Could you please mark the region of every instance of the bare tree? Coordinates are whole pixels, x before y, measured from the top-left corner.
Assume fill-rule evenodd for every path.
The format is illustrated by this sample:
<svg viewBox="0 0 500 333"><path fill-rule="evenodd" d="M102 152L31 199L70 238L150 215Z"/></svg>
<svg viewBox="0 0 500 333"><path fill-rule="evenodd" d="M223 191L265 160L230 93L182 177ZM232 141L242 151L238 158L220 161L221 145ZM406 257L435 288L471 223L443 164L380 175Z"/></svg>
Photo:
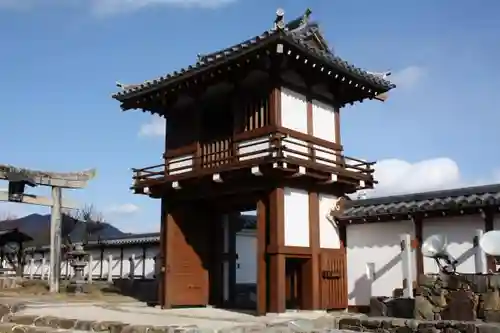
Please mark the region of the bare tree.
<svg viewBox="0 0 500 333"><path fill-rule="evenodd" d="M22 249L18 243L10 242L6 243L2 243L0 251L4 257L11 267L14 272L15 270L17 276L21 276L22 272L22 268L24 264L24 258L22 255ZM18 218L17 216L9 212L2 212L0 215L0 222L5 222L14 220ZM4 263L0 263L0 268L4 270L3 264Z"/></svg>
<svg viewBox="0 0 500 333"><path fill-rule="evenodd" d="M63 214L62 225L63 250L68 250L72 248L74 241L82 241L83 246L87 245L92 236L96 234L104 228L104 218L102 214L95 209L93 205L87 205L82 208L70 211ZM79 222L84 224L83 239L73 240L71 237L72 232L79 226Z"/></svg>

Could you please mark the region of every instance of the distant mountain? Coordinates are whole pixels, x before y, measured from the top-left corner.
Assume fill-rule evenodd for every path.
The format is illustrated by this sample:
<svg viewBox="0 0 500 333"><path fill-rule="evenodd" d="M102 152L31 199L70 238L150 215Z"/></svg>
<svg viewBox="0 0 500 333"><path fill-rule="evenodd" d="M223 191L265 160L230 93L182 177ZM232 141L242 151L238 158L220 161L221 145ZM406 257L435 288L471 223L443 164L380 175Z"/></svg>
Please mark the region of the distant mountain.
<svg viewBox="0 0 500 333"><path fill-rule="evenodd" d="M5 230L14 229L16 228L20 231L32 237L35 240L24 245L29 246L50 245L50 221L51 215L32 214L13 220L0 221L0 231ZM75 221L71 219L64 218L62 219L63 225L63 230L71 230L72 224L77 223L70 235L72 241L77 242L83 240L85 236L85 222L79 221ZM108 223L102 223L102 228L91 237L91 239L103 239L118 238L130 235L130 233L125 233Z"/></svg>

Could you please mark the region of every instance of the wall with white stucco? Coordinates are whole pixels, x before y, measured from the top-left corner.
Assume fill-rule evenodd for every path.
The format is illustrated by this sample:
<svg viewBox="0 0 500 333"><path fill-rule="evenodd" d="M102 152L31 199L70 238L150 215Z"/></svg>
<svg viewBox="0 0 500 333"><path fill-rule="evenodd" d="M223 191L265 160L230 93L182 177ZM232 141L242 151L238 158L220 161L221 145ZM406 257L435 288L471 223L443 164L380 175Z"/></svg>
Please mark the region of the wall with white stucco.
<svg viewBox="0 0 500 333"><path fill-rule="evenodd" d="M400 235L409 233L413 239L415 235L412 221L396 221L390 222L346 225L346 238L348 291L349 305L368 305L371 296L392 296L394 288L402 288L403 282L402 265L401 256Z"/></svg>
<svg viewBox="0 0 500 333"><path fill-rule="evenodd" d="M284 188L284 246L290 246L309 247L310 244L309 239L309 195L307 191L290 188Z"/></svg>
<svg viewBox="0 0 500 333"><path fill-rule="evenodd" d="M318 194L319 204L319 228L320 244L320 248L331 249L339 249L341 246L341 242L339 233L338 228L336 223L329 215L330 209L335 206L336 201L336 197L332 195L322 194Z"/></svg>
<svg viewBox="0 0 500 333"><path fill-rule="evenodd" d="M458 260L457 272L468 273L475 273L476 269L474 256L475 250L473 247L473 240L477 229L484 230L484 221L480 215L471 215L447 218L425 219L423 223L423 235L424 242L427 237L436 234L441 234L446 235L448 243L448 251L451 256ZM424 273L438 273L438 267L433 259L424 257Z"/></svg>
<svg viewBox="0 0 500 333"><path fill-rule="evenodd" d="M400 235L409 233L414 240L415 236L414 226L411 221L394 221L377 223L355 224L346 226L347 249L349 305L368 305L371 296L392 296L394 288L402 288L402 264L400 254ZM457 217L427 219L423 219L423 240L432 235L439 234L446 235L448 243L448 253L459 261L456 271L466 273L475 273L476 269L474 255L476 250L473 246L473 240L477 229L484 229L484 222L481 216L477 214ZM438 267L433 259L424 257L424 273L438 273ZM416 280L416 261L414 256L413 273ZM494 227L500 229L500 219L496 219Z"/></svg>

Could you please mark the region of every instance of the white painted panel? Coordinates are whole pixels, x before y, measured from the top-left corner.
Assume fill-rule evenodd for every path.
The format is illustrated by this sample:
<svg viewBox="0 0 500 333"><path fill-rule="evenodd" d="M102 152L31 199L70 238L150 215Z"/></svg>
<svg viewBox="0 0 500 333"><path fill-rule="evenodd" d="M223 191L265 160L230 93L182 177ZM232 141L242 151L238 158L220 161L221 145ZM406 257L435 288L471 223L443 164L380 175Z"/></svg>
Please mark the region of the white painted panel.
<svg viewBox="0 0 500 333"><path fill-rule="evenodd" d="M369 167L368 168L366 164L362 163L367 161L366 160L357 158L359 159L356 159L362 162L360 162L356 161L347 159L345 159L346 169L346 171L355 172L365 172Z"/></svg>
<svg viewBox="0 0 500 333"><path fill-rule="evenodd" d="M289 89L282 87L281 90L281 123L283 127L297 131L307 134L307 101L305 96L299 93L293 91Z"/></svg>
<svg viewBox="0 0 500 333"><path fill-rule="evenodd" d="M337 226L336 226L335 222L330 220L329 215L330 209L334 206L336 198L335 196L323 194L319 194L319 221L320 243L320 247L323 248L335 249L340 248L341 244Z"/></svg>
<svg viewBox="0 0 500 333"><path fill-rule="evenodd" d="M156 262L155 258L158 256L159 252L159 247L155 247L151 248L147 248L146 252L146 256L145 267L146 265L145 272L145 277L148 278L155 278L156 270Z"/></svg>
<svg viewBox="0 0 500 333"><path fill-rule="evenodd" d="M255 230L243 230L237 234L236 241L236 251L238 255L236 273L236 283L256 283L257 279L257 241L256 234Z"/></svg>
<svg viewBox="0 0 500 333"><path fill-rule="evenodd" d="M301 159L309 159L309 148L307 142L291 137L286 137L288 138L284 139L282 143L285 148L285 152L284 150L283 155L285 157L289 157ZM288 149L291 151L286 151L286 149Z"/></svg>
<svg viewBox="0 0 500 333"><path fill-rule="evenodd" d="M316 157L316 162L319 163L324 164L328 166L336 166L336 160L337 158L335 150L327 148L322 146L316 145L314 145L314 153Z"/></svg>
<svg viewBox="0 0 500 333"><path fill-rule="evenodd" d="M284 188L284 235L285 233L284 241L286 246L294 246L309 247L309 199L308 192L301 190L288 188Z"/></svg>
<svg viewBox="0 0 500 333"><path fill-rule="evenodd" d="M243 141L238 144L238 155L247 154L250 155L240 157L238 160L243 161L256 158L261 158L269 155L269 152L251 153L264 150L270 148L270 140L268 136L255 139Z"/></svg>
<svg viewBox="0 0 500 333"><path fill-rule="evenodd" d="M120 257L121 253L119 248L113 248L109 247L111 248L106 248L104 251L104 258L106 261L103 265L103 274L102 278L107 278L107 277L109 266L108 262L107 264L107 259L110 254L112 257L111 267L112 273L113 278L120 278L120 268L122 264ZM125 261L123 264L126 264Z"/></svg>
<svg viewBox="0 0 500 333"><path fill-rule="evenodd" d="M403 274L401 256L400 235L409 233L414 240L415 235L412 221L395 221L393 222L357 224L347 225L346 230L347 254L347 268L349 305L368 305L371 296L392 296L394 289L402 287ZM416 268L416 260L412 265ZM369 276L372 271L373 275Z"/></svg>
<svg viewBox="0 0 500 333"><path fill-rule="evenodd" d="M313 135L318 138L331 142L336 142L335 133L335 116L333 107L319 101L313 100L312 103L313 132Z"/></svg>
<svg viewBox="0 0 500 333"><path fill-rule="evenodd" d="M187 154L189 155L185 155L169 159L168 164L168 174L172 175L179 174L192 171L193 167L193 154Z"/></svg>
<svg viewBox="0 0 500 333"><path fill-rule="evenodd" d="M459 261L457 268L457 272L466 273L475 273L475 262L473 244L473 239L475 235L475 230L480 229L484 229L484 220L478 215L465 216L424 220L423 225L423 237L424 241L428 237L434 234L443 234L447 236L448 244L447 250L453 257ZM424 257L424 273L438 273L438 267L433 259Z"/></svg>

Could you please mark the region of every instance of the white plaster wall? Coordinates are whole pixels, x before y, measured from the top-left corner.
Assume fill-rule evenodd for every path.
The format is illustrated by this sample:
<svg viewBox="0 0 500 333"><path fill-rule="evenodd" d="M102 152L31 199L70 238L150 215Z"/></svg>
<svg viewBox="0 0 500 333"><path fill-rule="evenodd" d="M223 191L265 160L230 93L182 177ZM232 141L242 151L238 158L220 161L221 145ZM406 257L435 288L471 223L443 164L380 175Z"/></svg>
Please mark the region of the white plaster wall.
<svg viewBox="0 0 500 333"><path fill-rule="evenodd" d="M239 161L243 161L256 158L260 158L269 155L269 152L253 153L260 151L270 148L270 140L268 136L255 139L243 141L238 144L238 155L245 154L250 154L245 156L239 157Z"/></svg>
<svg viewBox="0 0 500 333"><path fill-rule="evenodd" d="M316 100L312 100L313 135L318 138L331 142L336 142L335 131L335 117L334 108L331 106ZM332 149L317 145L314 145L314 151L316 158L316 162L330 166L335 166L337 157L336 152Z"/></svg>
<svg viewBox="0 0 500 333"><path fill-rule="evenodd" d="M256 230L244 230L238 234L236 240L236 251L238 255L236 273L236 283L257 283L257 245Z"/></svg>
<svg viewBox="0 0 500 333"><path fill-rule="evenodd" d="M112 278L127 278L130 271L130 262L129 258L134 254L135 258L134 263L135 268L134 275L135 278L142 278L143 266L145 263L145 272L146 277L152 277L154 274L154 258L159 251L158 246L152 246L146 250L146 260L143 259L143 251L141 247L130 247L124 249L123 260L120 260L120 249L115 247L108 247L104 249L104 259L102 263L102 275L101 272L101 253L100 249L90 249L88 252L92 258L92 279L102 279L107 278L109 262L109 257L111 254ZM36 253L33 257L28 256L26 260L27 263L24 268L24 274L28 277L32 275L35 278L41 278L43 272L46 279L50 268L49 261L49 252L46 252L44 258L41 253ZM68 261L61 262L61 277L68 277L72 275L73 271ZM85 276L89 275L89 264L84 270ZM120 276L120 267L122 267L122 273Z"/></svg>
<svg viewBox="0 0 500 333"><path fill-rule="evenodd" d="M284 238L285 246L292 246L309 247L309 199L308 192L303 190L288 188L284 188Z"/></svg>
<svg viewBox="0 0 500 333"><path fill-rule="evenodd" d="M92 273L93 280L102 279L107 279L109 263L109 256L111 256L112 278L116 279L121 278L127 278L130 271L130 258L133 253L135 256L134 265L135 267L134 278L142 278L143 270L144 265L145 278L154 278L155 274L155 257L158 256L160 250L158 245L148 245L146 252L146 259L142 258L143 254L143 250L141 246L133 247L125 247L123 253L123 260L120 260L120 248L114 247L104 247L104 259L102 265L103 269L101 274L100 263L101 249L90 249L88 252L93 256ZM236 242L237 250L239 257L238 262L240 265L241 269L237 271L237 283L256 283L257 269L257 264L256 251L257 247L255 230L243 230L237 234ZM44 253L45 257L40 253L36 253L34 256L28 255L26 259L26 264L24 268L24 276L28 278L40 279L44 273L44 279L48 279L49 269L49 251ZM61 262L61 277L70 277L73 271L68 261ZM8 263L4 260L4 267L8 267ZM86 276L88 276L88 268L85 269ZM120 274L120 267L122 267L122 274Z"/></svg>
<svg viewBox="0 0 500 333"><path fill-rule="evenodd" d="M368 305L371 296L392 296L394 288L402 288L402 279L403 281L401 254L400 239L400 235L405 234L410 234L413 240L415 236L413 224L411 221L396 221L392 222L359 224L354 224L346 226L348 294L349 305ZM373 275L368 272L371 270L375 273ZM415 260L412 266L416 268Z"/></svg>
<svg viewBox="0 0 500 333"><path fill-rule="evenodd" d="M187 154L189 155L178 156L180 157L171 158L168 162L168 170L169 168L168 174L173 175L192 171L193 165L193 154Z"/></svg>
<svg viewBox="0 0 500 333"><path fill-rule="evenodd" d="M281 89L281 123L283 127L307 134L307 101L306 96L283 87ZM304 159L308 157L303 155L308 153L307 142L293 138L286 138L285 146L292 150L296 151L301 153L285 152L285 155L292 157Z"/></svg>
<svg viewBox="0 0 500 333"><path fill-rule="evenodd" d="M317 197L319 197L319 223L320 243L320 247L323 248L336 249L340 248L341 244L340 238L337 226L334 221L329 218L329 214L330 210L335 204L336 197L331 195L321 194Z"/></svg>
<svg viewBox="0 0 500 333"><path fill-rule="evenodd" d="M435 234L443 234L447 236L448 244L447 250L453 257L459 261L457 268L457 272L468 273L475 273L475 262L473 244L473 240L476 230L480 229L484 230L484 222L480 215L467 215L469 216L452 217L448 218L430 219L424 220L423 225L423 235L424 243L426 238ZM438 273L438 267L433 259L424 257L424 273Z"/></svg>
<svg viewBox="0 0 500 333"><path fill-rule="evenodd" d="M286 88L282 87L281 90L281 123L283 127L307 134L307 101L306 97L302 94L298 93Z"/></svg>
<svg viewBox="0 0 500 333"><path fill-rule="evenodd" d="M312 103L313 134L316 137L328 141L332 142L336 142L335 133L335 120L334 109L333 107L319 101L313 100Z"/></svg>

